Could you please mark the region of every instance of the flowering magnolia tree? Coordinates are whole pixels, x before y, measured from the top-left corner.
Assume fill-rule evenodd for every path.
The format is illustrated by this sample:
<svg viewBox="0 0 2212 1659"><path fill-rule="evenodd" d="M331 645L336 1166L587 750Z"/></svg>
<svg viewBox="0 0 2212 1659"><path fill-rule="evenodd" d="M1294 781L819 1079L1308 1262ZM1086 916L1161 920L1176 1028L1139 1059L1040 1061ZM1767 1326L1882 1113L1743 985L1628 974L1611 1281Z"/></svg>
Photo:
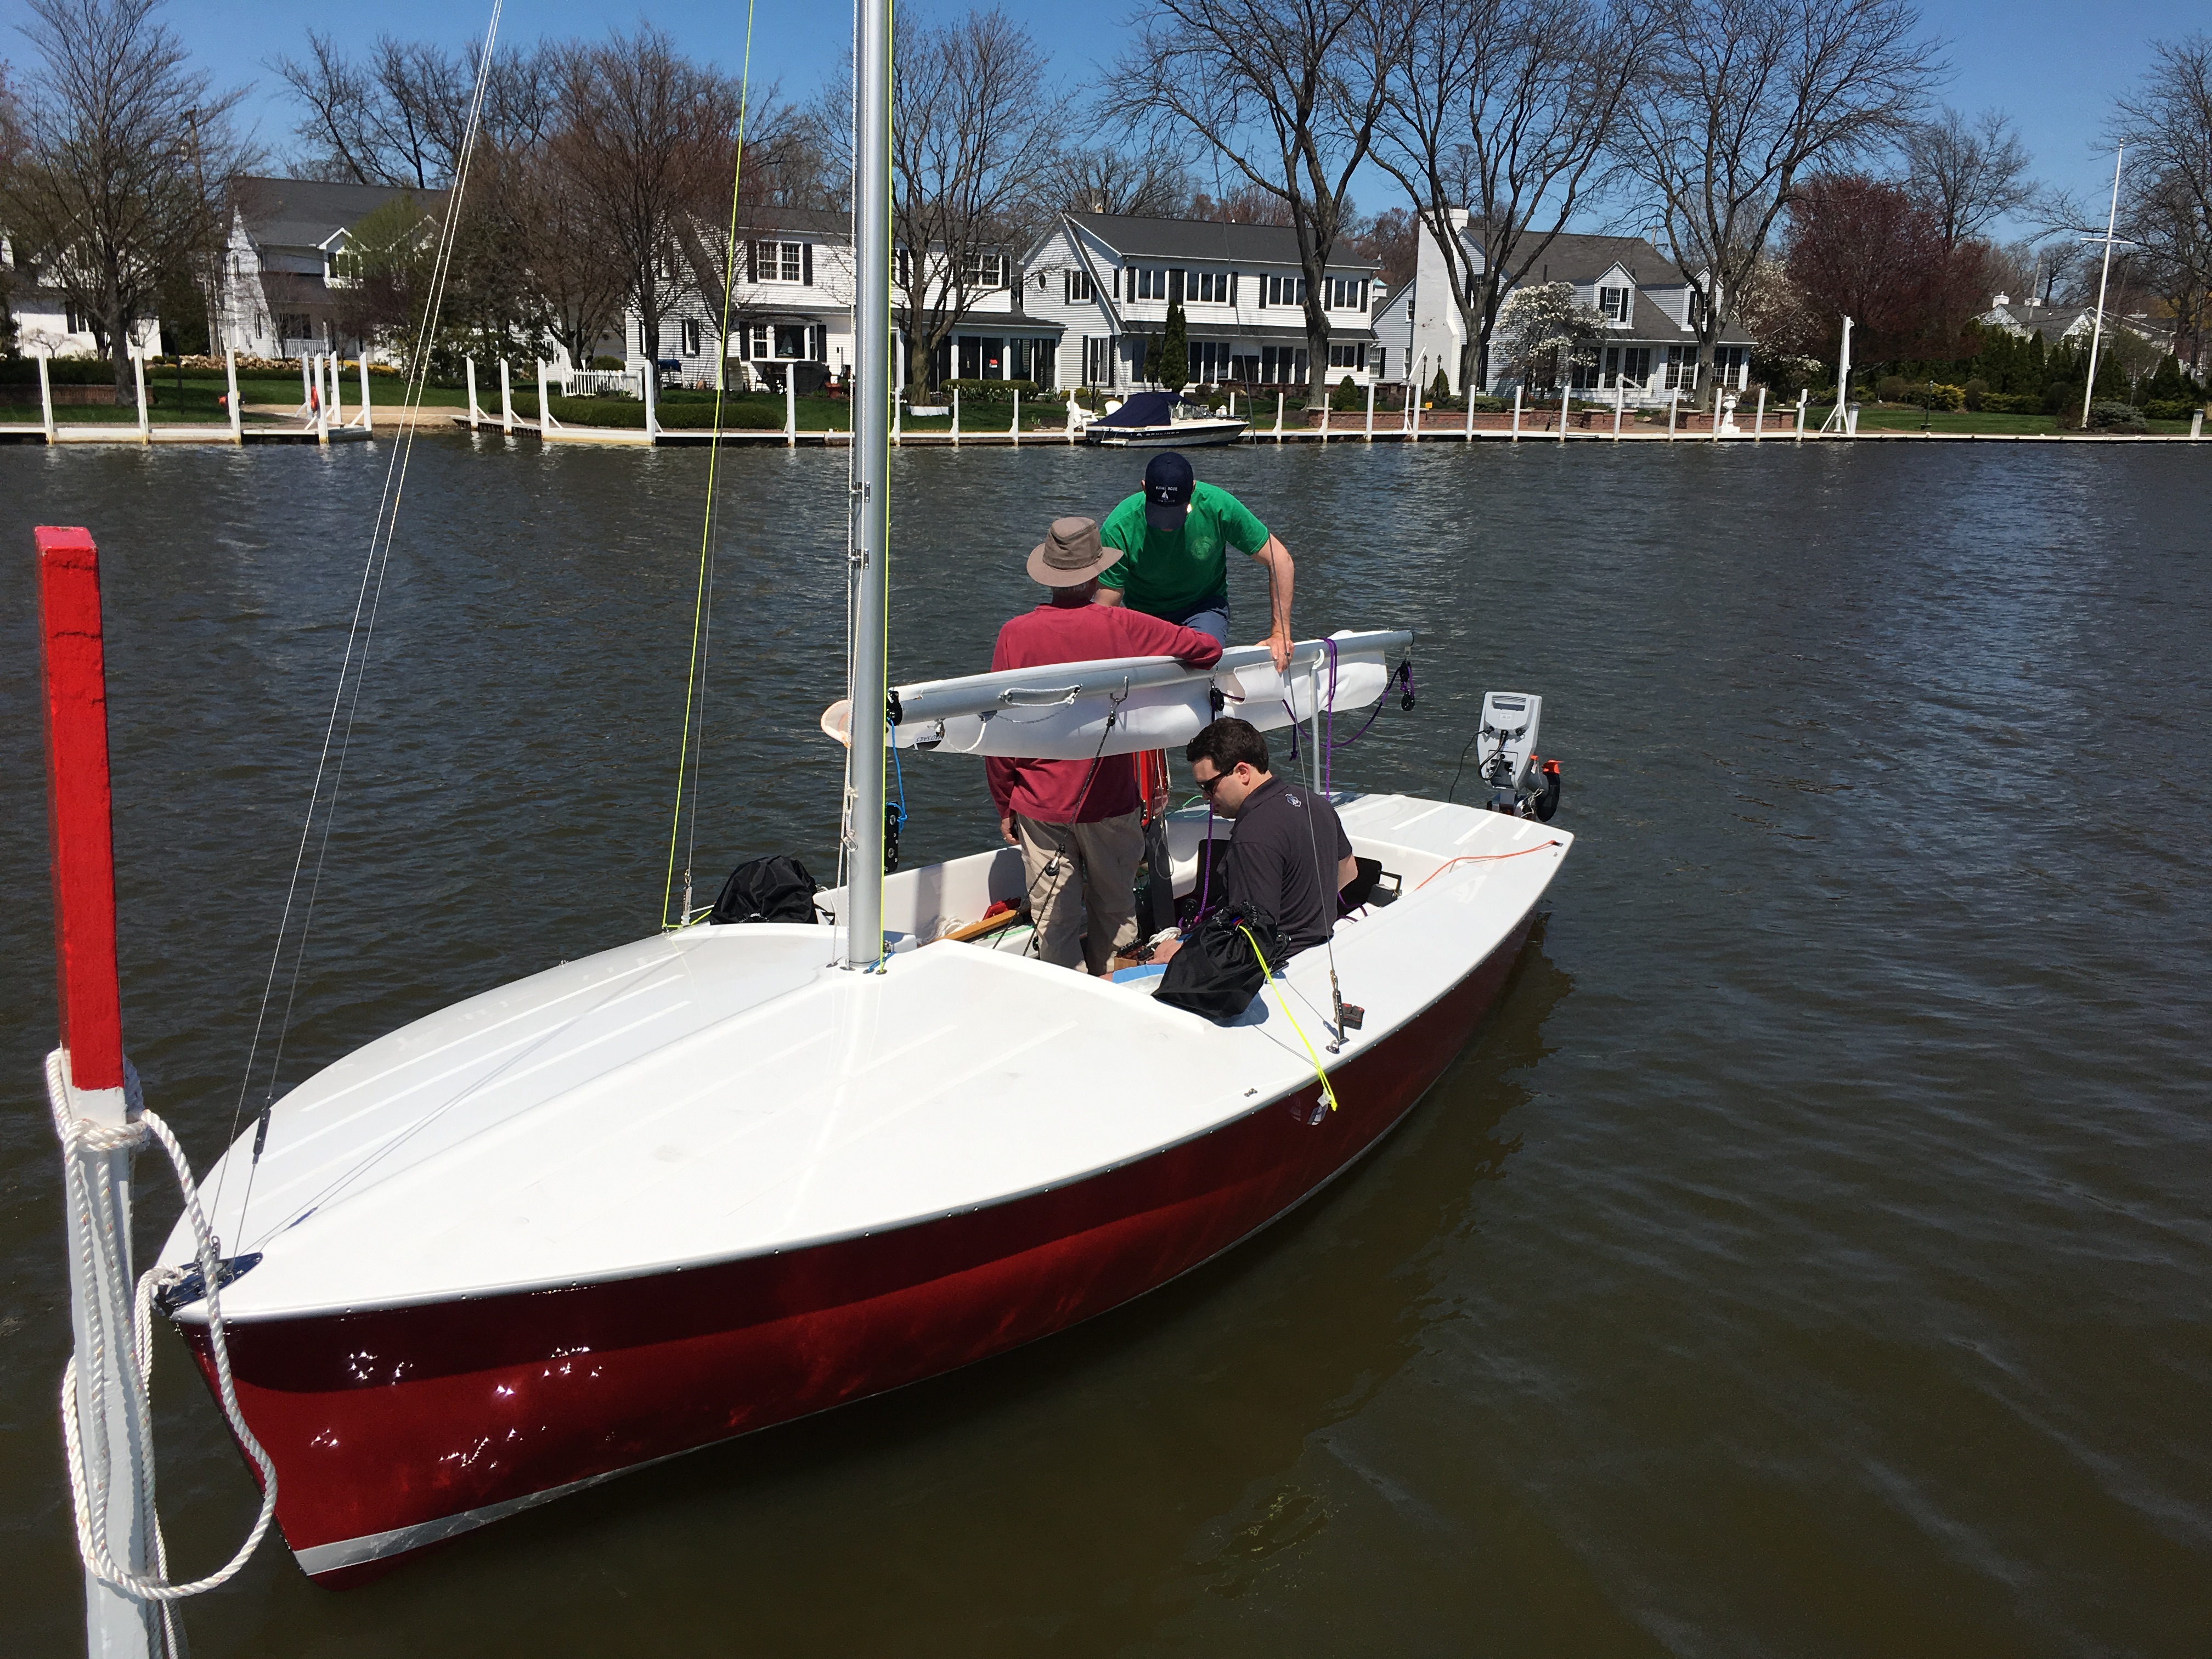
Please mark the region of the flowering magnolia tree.
<svg viewBox="0 0 2212 1659"><path fill-rule="evenodd" d="M1493 337L1495 349L1509 374L1525 381L1564 382L1569 365L1586 366L1597 361L1595 343L1602 337L1606 320L1599 312L1577 301L1572 284L1561 282L1515 289L1501 307Z"/></svg>

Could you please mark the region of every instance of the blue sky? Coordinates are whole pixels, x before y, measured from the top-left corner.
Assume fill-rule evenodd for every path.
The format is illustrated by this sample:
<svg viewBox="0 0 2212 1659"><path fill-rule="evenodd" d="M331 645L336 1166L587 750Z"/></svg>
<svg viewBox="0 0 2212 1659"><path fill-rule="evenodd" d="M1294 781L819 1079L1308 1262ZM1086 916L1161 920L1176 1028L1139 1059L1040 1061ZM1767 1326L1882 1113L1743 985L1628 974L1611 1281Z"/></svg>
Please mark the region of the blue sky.
<svg viewBox="0 0 2212 1659"><path fill-rule="evenodd" d="M2098 137L2110 99L2137 80L2149 59L2149 43L2209 27L2204 0L2143 0L2115 14L2059 0L1924 0L1926 26L1946 41L1956 72L1945 97L1969 113L1994 105L2014 117L2044 179L2087 197L2100 196L2109 184L2111 162ZM285 0L172 0L165 14L205 65L228 83L256 82L246 108L265 141L282 153L293 117L266 63L279 53L300 52L310 9ZM635 11L616 11L576 0L511 0L505 11L505 39L599 33L641 15L669 29L686 48L735 72L742 58L746 12L741 0L653 0ZM759 0L754 20L753 67L757 82L780 81L787 95L807 93L836 68L850 31L842 6ZM1114 3L1087 6L1005 0L1048 55L1040 76L1084 90L1101 84L1094 66L1111 61L1121 41L1128 10ZM457 42L483 28L489 0L386 0L377 6L325 9L321 18L340 41L361 46L380 31ZM1362 191L1363 209L1393 205L1386 179ZM30 50L11 29L0 55L22 64ZM0 15L17 23L26 15L21 0L0 0Z"/></svg>

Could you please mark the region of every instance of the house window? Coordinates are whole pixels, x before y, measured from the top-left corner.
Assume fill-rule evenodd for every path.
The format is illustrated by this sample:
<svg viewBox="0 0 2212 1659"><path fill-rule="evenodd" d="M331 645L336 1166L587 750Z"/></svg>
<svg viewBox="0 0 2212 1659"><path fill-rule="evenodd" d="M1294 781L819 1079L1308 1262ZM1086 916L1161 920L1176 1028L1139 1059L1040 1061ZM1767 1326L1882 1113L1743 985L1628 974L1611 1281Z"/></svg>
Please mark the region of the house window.
<svg viewBox="0 0 2212 1659"><path fill-rule="evenodd" d="M752 273L756 282L811 283L811 249L808 245L793 241L759 241L752 244Z"/></svg>
<svg viewBox="0 0 2212 1659"><path fill-rule="evenodd" d="M1630 313L1630 289L1625 287L1601 287L1598 292L1598 309L1606 319L1614 323L1626 323Z"/></svg>
<svg viewBox="0 0 2212 1659"><path fill-rule="evenodd" d="M969 250L963 257L963 286L972 289L995 289L1008 287L1008 258L1002 253Z"/></svg>
<svg viewBox="0 0 2212 1659"><path fill-rule="evenodd" d="M1306 351L1288 347L1263 346L1261 352L1259 378L1263 384L1302 385L1310 381L1309 357Z"/></svg>
<svg viewBox="0 0 2212 1659"><path fill-rule="evenodd" d="M1696 349L1692 346L1671 345L1668 348L1662 389L1669 391L1694 391L1697 385Z"/></svg>
<svg viewBox="0 0 2212 1659"><path fill-rule="evenodd" d="M1132 267L1131 271L1132 297L1139 300L1165 300L1168 296L1169 271L1164 268Z"/></svg>
<svg viewBox="0 0 2212 1659"><path fill-rule="evenodd" d="M1723 346L1716 349L1715 356L1718 386L1724 390L1742 390L1747 386L1747 348L1738 346Z"/></svg>
<svg viewBox="0 0 2212 1659"><path fill-rule="evenodd" d="M1217 384L1237 378L1228 342L1194 342L1188 347L1188 362L1193 380L1201 384Z"/></svg>
<svg viewBox="0 0 2212 1659"><path fill-rule="evenodd" d="M1376 344L1373 349L1371 364L1375 378L1379 381L1387 378L1387 348Z"/></svg>
<svg viewBox="0 0 2212 1659"><path fill-rule="evenodd" d="M1333 369L1363 369L1366 367L1367 346L1363 343L1332 343L1329 348L1329 367Z"/></svg>
<svg viewBox="0 0 2212 1659"><path fill-rule="evenodd" d="M795 361L808 358L807 335L809 331L805 325L779 325L774 326L774 356L780 360Z"/></svg>
<svg viewBox="0 0 2212 1659"><path fill-rule="evenodd" d="M313 338L313 325L310 317L305 313L286 313L281 318L278 331L279 338L309 340Z"/></svg>
<svg viewBox="0 0 2212 1659"><path fill-rule="evenodd" d="M1632 389L1643 390L1648 386L1651 375L1651 348L1622 348L1620 353L1620 384Z"/></svg>
<svg viewBox="0 0 2212 1659"><path fill-rule="evenodd" d="M1224 271L1200 271L1190 274L1187 292L1188 297L1199 302L1228 304L1233 300L1233 273Z"/></svg>
<svg viewBox="0 0 2212 1659"><path fill-rule="evenodd" d="M1064 301L1067 303L1091 302L1095 297L1095 288L1089 273L1081 270L1069 270L1064 272Z"/></svg>
<svg viewBox="0 0 2212 1659"><path fill-rule="evenodd" d="M1302 277L1270 276L1261 277L1263 305L1303 304L1307 296L1307 282Z"/></svg>
<svg viewBox="0 0 2212 1659"><path fill-rule="evenodd" d="M1096 386L1109 384L1112 362L1110 337L1085 337L1082 341L1082 384Z"/></svg>
<svg viewBox="0 0 2212 1659"><path fill-rule="evenodd" d="M1698 289L1692 289L1687 291L1686 307L1686 326L1694 331L1701 331L1705 325L1707 307L1705 295Z"/></svg>
<svg viewBox="0 0 2212 1659"><path fill-rule="evenodd" d="M1326 278L1323 283L1324 307L1330 310L1364 310L1362 289L1364 284L1358 279Z"/></svg>
<svg viewBox="0 0 2212 1659"><path fill-rule="evenodd" d="M684 319L681 325L683 354L688 356L697 356L701 351L701 325L696 319Z"/></svg>

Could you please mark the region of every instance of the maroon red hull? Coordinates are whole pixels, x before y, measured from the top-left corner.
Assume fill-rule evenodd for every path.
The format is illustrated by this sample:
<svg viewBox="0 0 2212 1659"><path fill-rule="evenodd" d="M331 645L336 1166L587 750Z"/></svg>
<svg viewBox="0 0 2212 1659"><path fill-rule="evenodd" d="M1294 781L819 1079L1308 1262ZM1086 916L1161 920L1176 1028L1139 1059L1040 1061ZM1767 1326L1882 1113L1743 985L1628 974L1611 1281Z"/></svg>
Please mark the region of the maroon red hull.
<svg viewBox="0 0 2212 1659"><path fill-rule="evenodd" d="M1231 1121L1204 1136L1065 1187L873 1236L659 1275L388 1310L233 1326L228 1334L239 1401L279 1472L279 1523L303 1566L325 1584L356 1582L471 1522L470 1516L944 1373L1060 1330L1166 1283L1290 1210L1379 1140L1438 1077L1488 1009L1528 936L1526 916L1495 951L1412 1022L1333 1074L1340 1109L1312 1123L1317 1085ZM210 1371L204 1327L185 1328L204 1372Z"/></svg>

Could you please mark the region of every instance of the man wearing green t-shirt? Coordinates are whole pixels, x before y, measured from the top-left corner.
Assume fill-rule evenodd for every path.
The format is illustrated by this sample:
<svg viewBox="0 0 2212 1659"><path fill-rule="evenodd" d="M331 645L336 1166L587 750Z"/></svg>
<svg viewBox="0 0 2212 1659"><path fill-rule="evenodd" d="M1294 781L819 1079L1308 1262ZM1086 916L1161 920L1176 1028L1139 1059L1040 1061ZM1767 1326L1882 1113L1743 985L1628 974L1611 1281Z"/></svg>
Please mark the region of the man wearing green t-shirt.
<svg viewBox="0 0 2212 1659"><path fill-rule="evenodd" d="M1121 557L1099 577L1098 604L1121 605L1206 633L1226 645L1229 626L1225 556L1231 548L1251 556L1268 571L1272 626L1266 640L1279 671L1289 664L1294 565L1289 551L1244 505L1224 489L1197 482L1189 462L1177 452L1156 454L1146 467L1143 490L1125 499L1108 515L1100 530L1101 543L1121 552Z"/></svg>

